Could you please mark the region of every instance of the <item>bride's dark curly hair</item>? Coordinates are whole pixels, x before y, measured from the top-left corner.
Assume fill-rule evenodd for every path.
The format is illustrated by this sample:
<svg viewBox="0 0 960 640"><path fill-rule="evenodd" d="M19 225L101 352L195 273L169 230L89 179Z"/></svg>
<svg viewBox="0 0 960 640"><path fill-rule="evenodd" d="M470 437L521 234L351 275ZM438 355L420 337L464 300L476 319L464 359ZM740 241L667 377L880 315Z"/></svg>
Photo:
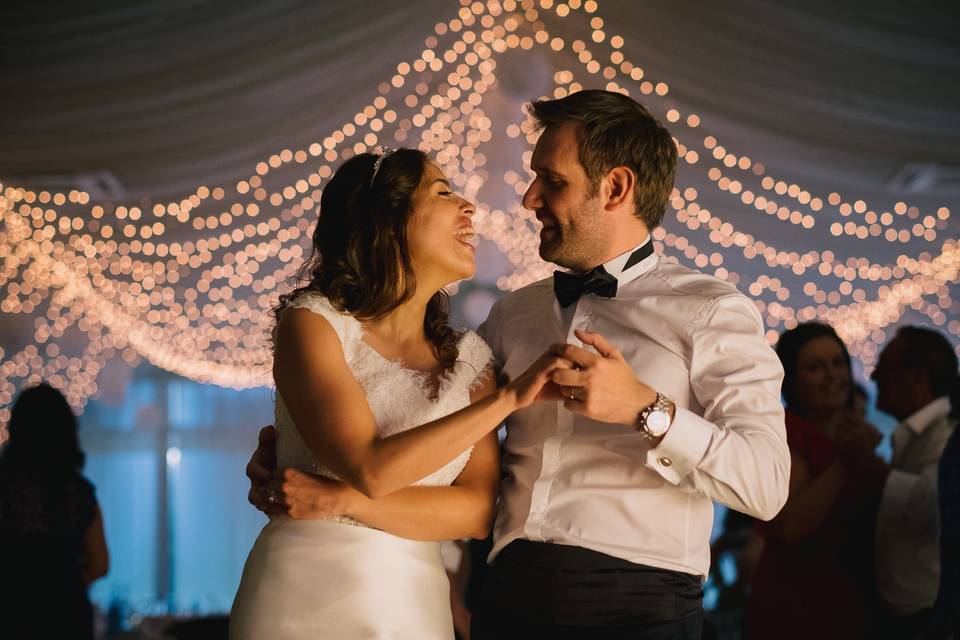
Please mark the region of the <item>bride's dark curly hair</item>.
<svg viewBox="0 0 960 640"><path fill-rule="evenodd" d="M412 211L413 196L425 173L428 156L416 149L401 148L384 157L374 177L374 166L378 156L370 153L358 154L340 166L322 192L319 219L312 239L313 251L298 273L298 283L307 283L282 296L273 311L276 321L286 306L305 291L316 291L325 296L334 307L362 321L377 321L414 296L416 281L407 240L407 224ZM424 329L440 360L448 366L457 359L460 334L449 327L449 302L447 294L441 290L434 294L428 303L424 320Z"/></svg>

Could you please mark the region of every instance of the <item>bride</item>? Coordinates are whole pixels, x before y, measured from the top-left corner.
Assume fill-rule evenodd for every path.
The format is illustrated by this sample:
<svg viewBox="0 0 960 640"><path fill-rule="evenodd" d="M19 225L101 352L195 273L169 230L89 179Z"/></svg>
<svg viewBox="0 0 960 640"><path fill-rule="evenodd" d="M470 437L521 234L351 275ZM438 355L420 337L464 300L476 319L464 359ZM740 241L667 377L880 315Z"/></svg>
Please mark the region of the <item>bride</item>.
<svg viewBox="0 0 960 640"><path fill-rule="evenodd" d="M343 163L324 189L313 242L314 254L303 269L309 283L280 298L274 335L278 467L289 467L286 482L293 482L305 472L328 478L320 519L293 519L296 513L273 515L260 534L247 559L229 620L232 639L390 638L449 639L453 637L448 584L440 556L439 540L486 536L493 520L500 469L495 429L513 410L560 398L557 388L547 381L551 370L569 365L547 353L519 377L497 390L494 384L490 349L474 332L458 333L448 326L445 285L474 275L473 205L453 192L442 171L419 150L402 149L380 154L361 154Z"/></svg>

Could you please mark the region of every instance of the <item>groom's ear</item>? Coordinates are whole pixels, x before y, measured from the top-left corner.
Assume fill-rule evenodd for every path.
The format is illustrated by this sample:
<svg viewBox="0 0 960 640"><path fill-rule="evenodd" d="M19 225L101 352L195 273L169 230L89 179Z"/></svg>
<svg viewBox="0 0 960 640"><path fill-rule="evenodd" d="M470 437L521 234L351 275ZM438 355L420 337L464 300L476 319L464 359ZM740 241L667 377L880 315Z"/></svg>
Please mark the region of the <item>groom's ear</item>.
<svg viewBox="0 0 960 640"><path fill-rule="evenodd" d="M633 213L634 205L634 190L636 183L636 176L632 170L625 166L618 166L610 170L602 180L601 191L604 198L603 208L612 212L627 208Z"/></svg>

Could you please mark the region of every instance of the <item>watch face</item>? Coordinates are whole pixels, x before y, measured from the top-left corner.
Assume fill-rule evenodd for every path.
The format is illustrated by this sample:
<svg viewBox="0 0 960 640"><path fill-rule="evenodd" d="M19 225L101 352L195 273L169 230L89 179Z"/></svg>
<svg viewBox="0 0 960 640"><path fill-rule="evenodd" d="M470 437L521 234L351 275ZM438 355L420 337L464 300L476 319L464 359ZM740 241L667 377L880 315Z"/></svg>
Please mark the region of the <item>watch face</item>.
<svg viewBox="0 0 960 640"><path fill-rule="evenodd" d="M656 410L650 413L646 420L646 429L651 435L658 437L666 433L670 425L670 416L666 411Z"/></svg>

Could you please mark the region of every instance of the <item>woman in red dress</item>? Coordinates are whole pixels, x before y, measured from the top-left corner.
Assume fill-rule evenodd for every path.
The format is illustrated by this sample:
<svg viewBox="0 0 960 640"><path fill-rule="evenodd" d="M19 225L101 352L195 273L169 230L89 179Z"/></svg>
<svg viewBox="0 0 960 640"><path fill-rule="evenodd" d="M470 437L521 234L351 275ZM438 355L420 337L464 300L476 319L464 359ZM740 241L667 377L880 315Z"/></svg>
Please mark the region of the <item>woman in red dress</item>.
<svg viewBox="0 0 960 640"><path fill-rule="evenodd" d="M757 526L766 543L754 574L747 616L746 638L851 639L864 637L872 596L872 539L874 518L886 472L885 464L873 452L881 437L854 406L850 355L832 327L818 323L805 323L782 334L776 348L786 373L782 390L786 406L786 428L791 457L790 497L777 518Z"/></svg>

